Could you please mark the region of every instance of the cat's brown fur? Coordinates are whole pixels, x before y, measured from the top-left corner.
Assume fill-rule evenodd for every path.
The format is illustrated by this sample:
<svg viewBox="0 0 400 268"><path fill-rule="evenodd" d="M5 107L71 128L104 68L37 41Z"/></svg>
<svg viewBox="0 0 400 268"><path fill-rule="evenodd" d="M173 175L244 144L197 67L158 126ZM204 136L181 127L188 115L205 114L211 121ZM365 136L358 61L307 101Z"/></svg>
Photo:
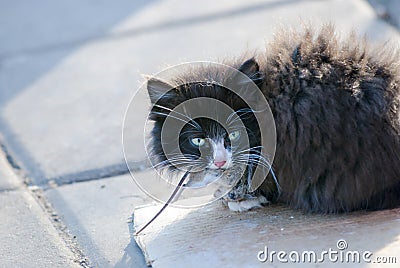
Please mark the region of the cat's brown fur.
<svg viewBox="0 0 400 268"><path fill-rule="evenodd" d="M400 138L399 134L400 66L399 53L387 47L369 49L365 41L359 41L353 36L342 42L338 40L332 27L324 27L318 34L308 30L303 34L282 34L268 46L266 57L256 58L265 77L261 89L267 99L274 114L277 133L277 146L274 165L282 190L279 200L306 211L325 212L349 211L357 209L376 209L392 207L400 205ZM264 187L264 191L269 191L268 187Z"/></svg>
<svg viewBox="0 0 400 268"><path fill-rule="evenodd" d="M399 53L388 47L370 49L365 41L361 41L353 36L341 42L336 36L332 27L328 26L315 33L308 29L303 33L281 32L267 48L265 53L256 56L243 64L230 64L254 80L266 98L274 115L277 135L276 153L273 166L281 188L280 194L270 174L259 190L273 201L286 203L293 207L312 212L332 213L366 209L380 209L400 206L400 126L399 122L400 82L400 60ZM167 94L164 101L171 109L176 105L196 96L207 96L225 101L233 107L240 102L224 97L225 90L208 86L203 90L201 85L195 85L192 89L176 90ZM183 74L175 80L181 83L188 77L195 81L214 81L213 76L225 75L214 69L197 69ZM159 133L164 119L156 115L151 116L156 122L153 132L153 149L159 156L163 154L159 144Z"/></svg>

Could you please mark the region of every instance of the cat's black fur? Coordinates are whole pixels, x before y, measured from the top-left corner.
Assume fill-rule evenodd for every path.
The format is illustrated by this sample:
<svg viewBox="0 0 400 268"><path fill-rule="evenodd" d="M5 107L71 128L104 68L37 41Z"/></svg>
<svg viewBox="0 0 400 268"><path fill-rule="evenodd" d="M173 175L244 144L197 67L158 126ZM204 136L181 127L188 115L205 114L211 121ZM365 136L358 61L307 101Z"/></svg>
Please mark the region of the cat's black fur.
<svg viewBox="0 0 400 268"><path fill-rule="evenodd" d="M268 101L275 120L277 136L276 153L273 166L281 188L281 193L277 195L277 189L270 174L260 189L269 197L277 197L273 201L286 203L293 207L312 212L332 213L366 209L374 210L400 206L400 127L399 123L400 81L400 62L398 53L387 48L373 49L369 48L366 43L353 37L340 41L335 35L332 27L324 27L316 34L309 30L299 34L286 32L280 35L268 46L266 54L256 56L242 64L231 64L255 81ZM177 105L189 99L201 96L219 99L232 107L235 111L247 107L238 97L215 85L188 84L170 91L160 102L172 109ZM151 117L155 122L152 147L155 153L163 161L159 132L165 118L152 112ZM213 81L213 76L225 75L212 68L208 70L192 70L178 78L176 82L185 82L186 77L192 76ZM254 136L258 138L256 122L245 121ZM260 144L257 138L251 138L252 145Z"/></svg>

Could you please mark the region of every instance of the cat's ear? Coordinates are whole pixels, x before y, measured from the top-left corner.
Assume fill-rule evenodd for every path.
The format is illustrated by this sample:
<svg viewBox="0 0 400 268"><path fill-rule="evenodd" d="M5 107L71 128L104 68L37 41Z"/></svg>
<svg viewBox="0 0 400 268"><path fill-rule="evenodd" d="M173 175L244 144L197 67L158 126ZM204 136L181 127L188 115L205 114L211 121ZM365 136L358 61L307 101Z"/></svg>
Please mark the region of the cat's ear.
<svg viewBox="0 0 400 268"><path fill-rule="evenodd" d="M264 76L260 70L259 66L255 59L251 58L243 63L238 69L239 72L235 73L232 80L231 79L232 84L232 88L235 88L240 97L246 100L246 102L257 104L260 102L259 93L260 95L259 89L264 80Z"/></svg>
<svg viewBox="0 0 400 268"><path fill-rule="evenodd" d="M159 100L162 98L168 98L169 93L174 87L166 82L163 81L155 78L149 78L147 82L147 88L150 99L152 104L154 104Z"/></svg>
<svg viewBox="0 0 400 268"><path fill-rule="evenodd" d="M264 79L264 77L260 71L259 65L255 59L251 58L246 61L240 66L238 70L246 75L253 82L258 86L260 86ZM240 85L244 85L250 81L247 79L243 79L243 77L239 78L237 78L237 83Z"/></svg>

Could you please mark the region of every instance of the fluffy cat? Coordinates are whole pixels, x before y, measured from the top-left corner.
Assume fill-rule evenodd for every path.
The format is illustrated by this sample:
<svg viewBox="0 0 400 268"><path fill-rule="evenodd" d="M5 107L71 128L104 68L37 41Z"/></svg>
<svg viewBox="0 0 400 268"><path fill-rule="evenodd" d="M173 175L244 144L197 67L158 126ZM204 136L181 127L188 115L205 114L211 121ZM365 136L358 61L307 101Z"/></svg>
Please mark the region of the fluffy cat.
<svg viewBox="0 0 400 268"><path fill-rule="evenodd" d="M205 97L216 99L230 106L243 121L245 128L228 130L213 120L205 118L192 119L176 136L183 155L175 159L175 166L201 166L204 170L202 174L204 181L212 181L215 176L242 164L246 171L225 199L232 210L240 211L258 207L268 202L280 202L308 212L330 213L347 212L355 210L374 210L400 206L400 138L399 134L400 68L399 54L387 48L372 49L363 41L358 40L353 36L341 42L331 26L326 26L316 33L307 28L303 33L281 32L269 46L265 54L257 55L242 63L233 62L229 64L248 76L257 86L267 100L274 117L277 135L275 156L272 169L264 183L254 192L248 192L247 184L252 177L252 171L257 164L271 169L271 162L260 154L260 132L253 113L241 98L219 85L212 83L215 77L227 75L214 68L189 70L166 82L151 78L148 82L148 90L153 106L149 118L154 121L151 147L157 166L171 171L176 168L164 154L161 144L161 131L167 116L176 116L171 111L179 105L194 98ZM251 149L237 154L232 151L231 144L242 135L248 135ZM200 164L196 162L203 154L200 150L204 150L206 156Z"/></svg>

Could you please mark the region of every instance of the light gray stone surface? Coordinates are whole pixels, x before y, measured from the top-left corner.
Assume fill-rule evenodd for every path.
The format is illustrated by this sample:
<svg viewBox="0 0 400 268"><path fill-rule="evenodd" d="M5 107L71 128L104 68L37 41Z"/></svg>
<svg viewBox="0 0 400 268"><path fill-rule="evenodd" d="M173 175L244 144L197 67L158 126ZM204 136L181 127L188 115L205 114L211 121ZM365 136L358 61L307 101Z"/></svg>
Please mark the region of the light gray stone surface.
<svg viewBox="0 0 400 268"><path fill-rule="evenodd" d="M390 23L399 29L400 29L400 17L399 13L400 7L400 1L396 0L368 0L374 8L378 16L384 20Z"/></svg>
<svg viewBox="0 0 400 268"><path fill-rule="evenodd" d="M0 267L81 267L74 260L74 256L63 241L45 213L26 188L24 188L5 161L3 155L0 153L0 258ZM4 188L5 182L8 183ZM14 190L6 190L11 188Z"/></svg>
<svg viewBox="0 0 400 268"><path fill-rule="evenodd" d="M8 168L9 164L4 153L0 151L0 192L3 191L12 190L22 186L22 182L16 178L16 177L11 168Z"/></svg>
<svg viewBox="0 0 400 268"><path fill-rule="evenodd" d="M83 1L75 0L54 2L50 0L41 0L36 2L23 0L17 0L12 2L4 1L0 2L1 7L0 12L0 38L2 41L0 47L0 56L6 56L15 55L22 52L38 53L51 49L58 49L70 46L78 42L83 42L91 38L96 38L105 34L117 23L150 4L155 1L137 0L139 1L119 0L117 3L104 0L92 1Z"/></svg>
<svg viewBox="0 0 400 268"><path fill-rule="evenodd" d="M398 268L400 256L400 209L369 212L357 212L345 214L327 215L307 214L278 205L272 205L261 209L239 213L233 213L227 208L216 203L202 208L188 209L170 208L135 239L145 253L147 261L155 268L182 268L225 267L236 268L295 267L318 268L322 267L373 268L377 267ZM161 207L148 206L135 210L135 225L142 227ZM315 252L313 258L302 258L303 252ZM370 252L369 261L364 259L366 250ZM324 255L322 251L337 252ZM300 258L296 261L296 251ZM356 254L359 258L352 256L348 254ZM392 261L387 260L392 256Z"/></svg>
<svg viewBox="0 0 400 268"><path fill-rule="evenodd" d="M66 223L72 235L75 235L84 252L89 258L92 264L99 267L146 267L143 256L132 236L133 232L132 228L132 224L129 220L133 212L134 207L142 205L152 201L139 190L129 175L125 175L112 178L67 185L46 191L45 195L59 213L63 222Z"/></svg>
<svg viewBox="0 0 400 268"><path fill-rule="evenodd" d="M173 0L132 3L128 0L112 6L104 1L97 5L89 1L77 2L55 4L50 1L15 5L3 3L0 27L0 35L8 37L0 45L0 50L5 55L0 62L0 131L4 133L6 144L22 162L36 182L42 183L49 179L64 177L76 180L83 176L90 178L97 178L99 173L119 173L114 169L124 169L121 141L121 130L124 113L131 96L143 81L141 74L151 74L161 70L165 65L195 60L212 60L239 55L245 50L262 49L277 28L290 26L297 27L303 21L320 25L325 22L335 22L339 31L348 32L353 28L362 33L367 32L373 40L383 40L395 36L395 31L384 22L376 19L375 13L367 3L361 0L339 1L230 1L180 2ZM136 160L144 159L142 122L148 107L148 101L144 93L137 109L137 116L130 124L133 146L138 146Z"/></svg>
<svg viewBox="0 0 400 268"><path fill-rule="evenodd" d="M0 242L0 250L1 254L0 263L0 267L81 267L74 261L74 257L60 237L52 225L47 217L32 197L26 191L17 190L15 191L6 191L0 192Z"/></svg>

